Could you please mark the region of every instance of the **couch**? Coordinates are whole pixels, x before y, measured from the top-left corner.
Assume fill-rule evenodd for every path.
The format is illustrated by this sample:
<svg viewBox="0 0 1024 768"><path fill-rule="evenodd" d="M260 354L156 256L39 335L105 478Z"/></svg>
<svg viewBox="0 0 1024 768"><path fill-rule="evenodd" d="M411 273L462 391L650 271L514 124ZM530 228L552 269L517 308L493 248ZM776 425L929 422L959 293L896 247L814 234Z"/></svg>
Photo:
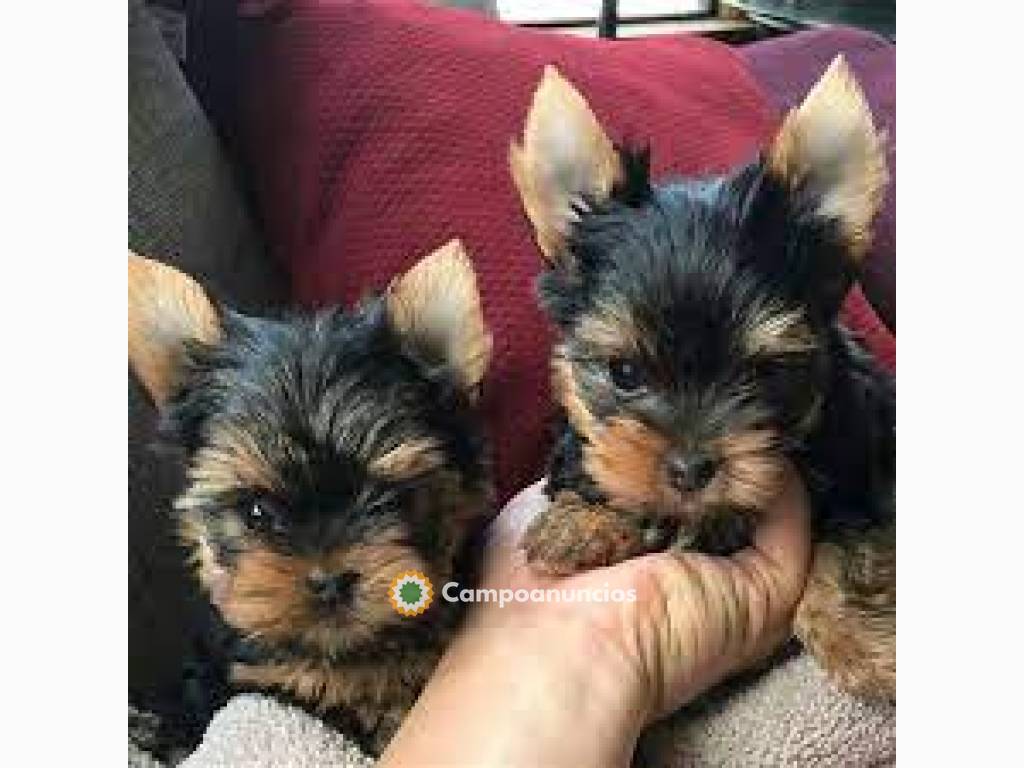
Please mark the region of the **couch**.
<svg viewBox="0 0 1024 768"><path fill-rule="evenodd" d="M189 19L190 47L187 76L168 53L139 0L129 5L129 246L185 269L234 306L255 312L294 301L294 278L268 244L258 191L239 118L238 92L231 87L245 41L231 33L229 3L195 3ZM760 679L709 700L650 732L636 759L644 764L784 765L882 764L895 760L895 710L862 705L833 692L808 659L796 655ZM189 683L190 659L201 651L204 601L185 571L170 521L170 504L182 471L176 457L159 450L158 418L138 384L129 373L129 699L133 712L180 720ZM839 29L796 34L737 48L739 57L777 110L796 103L835 53L844 52L861 79L876 117L889 135L890 169L895 177L895 48L868 33ZM191 765L293 762L303 753L311 765L324 758L357 766L364 761L340 735L328 732L303 714L259 697L240 697L217 716ZM891 188L860 289L847 302L844 316L882 361L895 366L895 198ZM172 762L183 756L173 743L152 740L144 745ZM270 741L251 740L264 727ZM136 751L137 765L152 759Z"/></svg>

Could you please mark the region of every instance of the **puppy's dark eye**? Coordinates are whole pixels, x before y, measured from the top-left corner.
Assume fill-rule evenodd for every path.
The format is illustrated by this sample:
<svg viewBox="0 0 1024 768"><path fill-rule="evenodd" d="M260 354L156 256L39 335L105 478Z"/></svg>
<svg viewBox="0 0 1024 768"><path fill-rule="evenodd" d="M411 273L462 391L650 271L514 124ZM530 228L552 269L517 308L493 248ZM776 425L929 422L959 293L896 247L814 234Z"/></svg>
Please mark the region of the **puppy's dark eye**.
<svg viewBox="0 0 1024 768"><path fill-rule="evenodd" d="M635 393L643 389L649 384L645 371L636 361L626 358L617 358L609 361L609 371L612 381L616 388L625 393Z"/></svg>
<svg viewBox="0 0 1024 768"><path fill-rule="evenodd" d="M246 523L252 530L264 533L272 533L278 535L282 535L288 532L288 522L287 509L278 501L266 496L255 496L245 502L242 510Z"/></svg>

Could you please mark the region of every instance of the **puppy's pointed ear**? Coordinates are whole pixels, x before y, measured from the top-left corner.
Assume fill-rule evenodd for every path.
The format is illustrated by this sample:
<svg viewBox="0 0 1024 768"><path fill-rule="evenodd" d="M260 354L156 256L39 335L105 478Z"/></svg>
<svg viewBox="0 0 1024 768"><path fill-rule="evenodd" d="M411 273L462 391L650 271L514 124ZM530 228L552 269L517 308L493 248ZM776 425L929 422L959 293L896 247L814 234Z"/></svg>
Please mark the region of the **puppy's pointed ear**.
<svg viewBox="0 0 1024 768"><path fill-rule="evenodd" d="M819 218L837 222L850 259L857 264L870 245L872 220L882 204L887 178L883 134L876 130L866 99L842 55L835 59L801 104L788 113L765 157L767 172L810 203Z"/></svg>
<svg viewBox="0 0 1024 768"><path fill-rule="evenodd" d="M452 240L422 259L406 273L392 282L386 294L386 304L392 325L405 340L427 363L445 366L452 370L465 390L473 394L485 375L490 359L492 342L484 322L476 276L471 260L460 240Z"/></svg>
<svg viewBox="0 0 1024 768"><path fill-rule="evenodd" d="M551 266L560 266L569 228L587 201L600 201L609 197L623 173L619 155L582 95L550 65L545 67L542 79L534 94L521 143L512 141L509 153L510 170L527 214L534 227L538 245Z"/></svg>
<svg viewBox="0 0 1024 768"><path fill-rule="evenodd" d="M197 341L209 344L217 343L222 333L218 312L204 291L192 278L171 267L128 251L128 357L130 366L155 403L160 407L171 396L180 382L181 369L185 359L185 342Z"/></svg>

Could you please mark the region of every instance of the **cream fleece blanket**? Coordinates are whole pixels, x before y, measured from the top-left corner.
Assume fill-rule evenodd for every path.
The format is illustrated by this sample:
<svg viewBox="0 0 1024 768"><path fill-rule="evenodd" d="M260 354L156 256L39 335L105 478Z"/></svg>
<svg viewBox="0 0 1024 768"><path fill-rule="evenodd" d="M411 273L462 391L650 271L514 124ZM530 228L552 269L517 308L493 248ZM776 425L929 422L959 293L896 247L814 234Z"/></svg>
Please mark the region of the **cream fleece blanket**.
<svg viewBox="0 0 1024 768"><path fill-rule="evenodd" d="M837 691L825 680L811 658L800 655L779 664L752 685L721 698L695 712L684 711L651 728L641 741L634 763L639 766L882 766L895 764L895 707L865 705ZM373 764L355 745L302 711L261 695L238 695L214 717L200 746L182 765L188 768L264 768L330 766L365 768Z"/></svg>

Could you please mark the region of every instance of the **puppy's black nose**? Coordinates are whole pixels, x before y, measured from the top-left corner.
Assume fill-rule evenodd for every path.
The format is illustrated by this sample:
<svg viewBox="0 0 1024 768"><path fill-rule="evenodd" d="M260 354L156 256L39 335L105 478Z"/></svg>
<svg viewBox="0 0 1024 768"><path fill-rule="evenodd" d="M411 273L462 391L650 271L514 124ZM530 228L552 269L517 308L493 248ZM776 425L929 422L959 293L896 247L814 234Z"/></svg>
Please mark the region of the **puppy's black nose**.
<svg viewBox="0 0 1024 768"><path fill-rule="evenodd" d="M717 470L717 465L715 460L703 454L689 453L690 454L677 453L669 456L667 460L667 469L669 480L673 487L680 492L693 492L705 488L713 478Z"/></svg>
<svg viewBox="0 0 1024 768"><path fill-rule="evenodd" d="M355 586L359 579L359 573L352 571L345 571L339 574L329 574L314 570L306 579L310 590L316 599L324 604L335 605L349 601L353 594Z"/></svg>

